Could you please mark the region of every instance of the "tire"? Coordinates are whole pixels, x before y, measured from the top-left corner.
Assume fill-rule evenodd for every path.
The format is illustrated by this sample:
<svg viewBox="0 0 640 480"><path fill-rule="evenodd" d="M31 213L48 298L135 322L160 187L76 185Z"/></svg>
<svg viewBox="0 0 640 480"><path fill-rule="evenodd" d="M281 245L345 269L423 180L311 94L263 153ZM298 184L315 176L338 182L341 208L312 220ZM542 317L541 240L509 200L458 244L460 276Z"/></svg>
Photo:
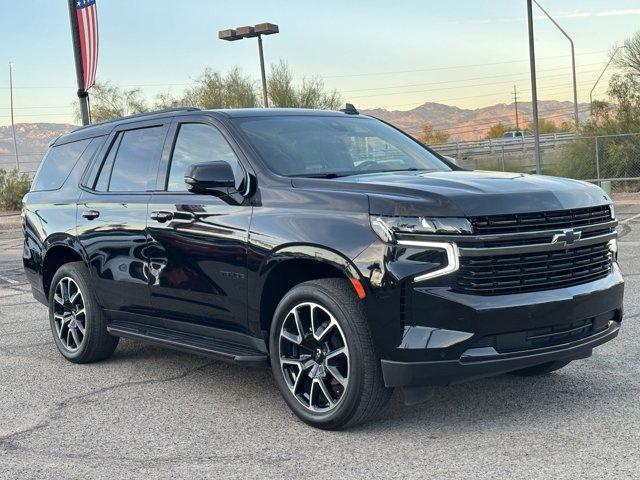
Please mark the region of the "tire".
<svg viewBox="0 0 640 480"><path fill-rule="evenodd" d="M511 374L519 376L536 376L548 374L555 371L560 369L571 363L571 360L565 360L563 361L555 361L549 362L534 366L512 372Z"/></svg>
<svg viewBox="0 0 640 480"><path fill-rule="evenodd" d="M49 315L53 338L60 353L68 360L75 363L88 363L105 359L111 356L117 346L119 338L111 335L107 332L105 316L98 304L90 280L89 274L83 262L73 262L61 266L55 274L51 283L49 294Z"/></svg>
<svg viewBox="0 0 640 480"><path fill-rule="evenodd" d="M270 353L272 370L280 391L291 410L305 423L321 429L337 430L354 426L367 421L379 413L392 394L392 390L384 387L380 361L373 343L362 305L356 297L350 284L347 280L329 278L305 282L291 289L280 302L273 317L270 333ZM298 361L299 365L289 364L290 358ZM314 323L316 333L311 333Z"/></svg>

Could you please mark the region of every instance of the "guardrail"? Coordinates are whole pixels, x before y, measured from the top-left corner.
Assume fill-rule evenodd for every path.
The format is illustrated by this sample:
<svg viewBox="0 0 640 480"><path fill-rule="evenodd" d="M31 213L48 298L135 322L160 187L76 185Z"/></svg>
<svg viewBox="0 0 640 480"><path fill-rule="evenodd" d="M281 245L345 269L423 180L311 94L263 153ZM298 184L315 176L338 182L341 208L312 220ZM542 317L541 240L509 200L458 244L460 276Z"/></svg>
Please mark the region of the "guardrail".
<svg viewBox="0 0 640 480"><path fill-rule="evenodd" d="M443 144L434 145L430 146L439 153L456 158L487 155L493 154L512 153L521 151L525 152L534 148L535 141L533 136L516 138L502 138L463 142L451 142ZM540 136L540 145L541 149L557 148L577 138L575 133L557 133L553 134L545 134Z"/></svg>

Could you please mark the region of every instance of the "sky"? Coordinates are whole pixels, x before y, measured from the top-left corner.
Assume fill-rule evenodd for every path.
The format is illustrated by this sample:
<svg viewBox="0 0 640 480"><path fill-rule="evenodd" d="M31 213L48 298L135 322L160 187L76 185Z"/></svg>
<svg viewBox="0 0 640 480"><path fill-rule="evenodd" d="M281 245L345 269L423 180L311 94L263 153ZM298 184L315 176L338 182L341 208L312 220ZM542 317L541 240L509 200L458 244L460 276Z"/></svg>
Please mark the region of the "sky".
<svg viewBox="0 0 640 480"><path fill-rule="evenodd" d="M362 108L410 109L425 102L438 102L469 109L512 101L514 84L522 101L530 101L526 0L421 0L356 0L348 1L258 0L230 1L208 0L97 0L100 42L97 79L128 88L140 88L147 97L168 91L178 95L208 68L224 72L235 66L259 80L257 44L254 38L230 43L217 39L218 30L268 21L279 25L281 33L263 38L267 64L285 60L298 78L320 76L328 89L338 90L342 99ZM8 62L14 62L14 102L16 122L73 122L76 82L66 0L0 1L0 125L10 124L9 77ZM640 29L640 0L538 0L575 40L579 101L588 101L590 90L607 61L610 49ZM539 99L572 100L570 44L542 13L536 9L535 28ZM594 95L602 97L606 89L606 75Z"/></svg>

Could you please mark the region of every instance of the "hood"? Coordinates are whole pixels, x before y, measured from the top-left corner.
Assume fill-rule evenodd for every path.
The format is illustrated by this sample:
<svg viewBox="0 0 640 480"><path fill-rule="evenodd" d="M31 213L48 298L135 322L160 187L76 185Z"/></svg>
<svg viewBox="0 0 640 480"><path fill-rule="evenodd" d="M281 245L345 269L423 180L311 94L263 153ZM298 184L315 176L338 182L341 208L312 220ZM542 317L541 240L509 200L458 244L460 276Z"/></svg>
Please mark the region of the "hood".
<svg viewBox="0 0 640 480"><path fill-rule="evenodd" d="M293 187L322 187L343 191L357 191L369 194L371 214L400 216L419 216L423 215L464 217L562 210L609 204L611 200L599 187L585 182L563 178L513 173L474 171L450 171L446 172L404 172L369 174L326 180L296 178L293 182Z"/></svg>

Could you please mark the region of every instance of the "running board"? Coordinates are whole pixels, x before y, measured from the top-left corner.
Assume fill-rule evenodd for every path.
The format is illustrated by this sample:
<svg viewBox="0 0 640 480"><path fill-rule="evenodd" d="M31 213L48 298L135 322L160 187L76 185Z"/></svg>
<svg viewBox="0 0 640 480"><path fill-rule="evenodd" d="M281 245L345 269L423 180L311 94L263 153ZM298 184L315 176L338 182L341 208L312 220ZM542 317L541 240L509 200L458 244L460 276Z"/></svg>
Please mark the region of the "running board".
<svg viewBox="0 0 640 480"><path fill-rule="evenodd" d="M268 367L268 355L247 346L223 340L203 337L171 331L157 327L136 325L127 322L127 325L117 324L108 326L106 331L115 336L142 340L187 352L206 356L226 361L235 362L249 366Z"/></svg>

